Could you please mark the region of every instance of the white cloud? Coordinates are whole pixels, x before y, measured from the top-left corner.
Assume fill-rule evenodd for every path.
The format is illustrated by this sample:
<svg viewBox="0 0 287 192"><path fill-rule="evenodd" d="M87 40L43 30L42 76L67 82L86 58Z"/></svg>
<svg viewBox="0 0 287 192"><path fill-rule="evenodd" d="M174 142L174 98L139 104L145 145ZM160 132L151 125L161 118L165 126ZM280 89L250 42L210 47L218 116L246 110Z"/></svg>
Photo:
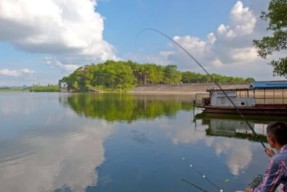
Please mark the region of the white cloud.
<svg viewBox="0 0 287 192"><path fill-rule="evenodd" d="M111 45L103 39L104 22L102 17L99 13L95 12L96 2L95 0L84 0L80 1L76 0L70 0L68 1L58 0L0 0L0 40L8 41L15 46L25 51L48 54L57 57L64 65L67 57L75 59L71 63L76 64L84 60L89 62L96 61L103 61L109 59L116 59L112 45Z"/></svg>
<svg viewBox="0 0 287 192"><path fill-rule="evenodd" d="M228 25L221 24L217 29L218 35L222 38L230 39L242 36L245 36L253 33L256 25L257 20L256 17L250 8L246 7L245 8L243 4L241 1L237 1L237 3L235 4L231 10L230 15L230 26Z"/></svg>
<svg viewBox="0 0 287 192"><path fill-rule="evenodd" d="M256 21L257 20L254 14L253 13L248 7L244 7L242 2L240 1L238 1L234 6L231 11L231 19L233 27L236 31L236 34L239 35L251 34L253 31L255 27Z"/></svg>
<svg viewBox="0 0 287 192"><path fill-rule="evenodd" d="M180 44L190 52L202 61L208 66L212 66L223 67L218 63L228 65L233 64L239 62L248 62L252 61L257 58L258 58L256 50L252 46L252 37L250 40L250 35L253 31L256 23L256 18L253 14L249 8L244 8L242 1L238 1L233 7L230 13L231 21L230 25L226 25L222 24L218 27L216 32L208 34L206 40L203 40L196 37L187 36L181 37L177 36L173 39ZM213 63L217 63L217 65L212 65ZM250 57L253 60L249 60Z"/></svg>
<svg viewBox="0 0 287 192"><path fill-rule="evenodd" d="M72 72L81 66L78 65L72 64L64 64L60 61L56 59L58 58L53 57L49 56L51 57L45 57L44 59L44 63L53 67L58 68L66 72Z"/></svg>
<svg viewBox="0 0 287 192"><path fill-rule="evenodd" d="M242 1L237 1L231 9L230 12L230 18L229 23L220 25L212 32L207 35L205 39L189 35L181 36L174 36L173 40L177 42L196 58L210 73L217 73L231 76L254 77L258 80L269 80L273 78L272 67L267 64L272 58L267 58L270 60L264 60L258 56L256 48L253 47L252 42L253 39L259 39L267 33L266 30L267 24L259 18L261 11L265 9L268 2L257 1L257 3L250 3L250 7L245 7ZM166 63L174 63L178 64L178 68L182 70L189 70L197 72L204 73L182 50L180 50L174 45L172 50L168 51L168 55L161 59ZM157 57L157 61L160 60L162 53ZM247 66L249 70L245 70Z"/></svg>
<svg viewBox="0 0 287 192"><path fill-rule="evenodd" d="M242 62L240 61L247 62L251 62L257 59L257 57L258 57L256 48L252 47L246 47L244 48L234 48L231 53L231 56L234 61L235 61Z"/></svg>
<svg viewBox="0 0 287 192"><path fill-rule="evenodd" d="M221 35L225 37L226 38L231 38L236 37L236 36L235 32L231 29L230 30L230 26L226 26L223 24L221 24L218 28L217 30L219 35Z"/></svg>
<svg viewBox="0 0 287 192"><path fill-rule="evenodd" d="M196 49L201 50L205 48L206 44L207 43L203 41L196 37L186 36L181 37L177 36L176 36L172 39L184 47L188 49Z"/></svg>
<svg viewBox="0 0 287 192"><path fill-rule="evenodd" d="M15 77L29 76L30 75L36 73L33 70L27 69L14 70L10 70L6 68L4 69L0 69L0 75Z"/></svg>

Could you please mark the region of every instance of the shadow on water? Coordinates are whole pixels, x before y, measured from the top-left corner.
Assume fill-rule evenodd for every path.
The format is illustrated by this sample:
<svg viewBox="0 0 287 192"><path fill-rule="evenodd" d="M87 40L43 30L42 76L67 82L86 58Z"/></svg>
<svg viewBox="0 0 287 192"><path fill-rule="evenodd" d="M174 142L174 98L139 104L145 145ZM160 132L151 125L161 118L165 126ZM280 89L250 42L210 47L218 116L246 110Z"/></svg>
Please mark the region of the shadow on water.
<svg viewBox="0 0 287 192"><path fill-rule="evenodd" d="M73 94L64 99L61 99L60 102L67 105L75 111L79 115L90 118L104 119L108 121L125 121L130 122L141 119L154 119L161 116L165 116L170 117L174 116L177 112L181 110L188 111L192 109L193 105L191 101L191 97L187 96L183 99L181 98L179 99L175 96L162 96L140 95L118 94Z"/></svg>

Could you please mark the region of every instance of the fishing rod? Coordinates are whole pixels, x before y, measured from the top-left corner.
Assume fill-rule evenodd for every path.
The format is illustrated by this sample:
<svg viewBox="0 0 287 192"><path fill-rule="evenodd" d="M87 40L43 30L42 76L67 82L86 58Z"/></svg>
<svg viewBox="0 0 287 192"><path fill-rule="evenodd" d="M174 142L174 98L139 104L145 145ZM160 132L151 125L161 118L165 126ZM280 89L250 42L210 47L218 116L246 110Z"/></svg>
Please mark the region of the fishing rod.
<svg viewBox="0 0 287 192"><path fill-rule="evenodd" d="M224 89L222 88L218 82L214 80L214 78L203 66L196 58L181 45L166 34L161 31L157 29L151 28L146 28L144 29L143 29L138 33L137 40L141 33L142 33L146 31L152 31L157 33L163 36L172 42L176 45L190 57L211 79L212 81L220 90L229 101L232 105L236 111L240 116L242 120L246 123L256 138L258 135L255 131L251 124L247 121L245 117L241 112L234 102L228 95ZM259 141L263 148L265 149L266 147L263 141Z"/></svg>

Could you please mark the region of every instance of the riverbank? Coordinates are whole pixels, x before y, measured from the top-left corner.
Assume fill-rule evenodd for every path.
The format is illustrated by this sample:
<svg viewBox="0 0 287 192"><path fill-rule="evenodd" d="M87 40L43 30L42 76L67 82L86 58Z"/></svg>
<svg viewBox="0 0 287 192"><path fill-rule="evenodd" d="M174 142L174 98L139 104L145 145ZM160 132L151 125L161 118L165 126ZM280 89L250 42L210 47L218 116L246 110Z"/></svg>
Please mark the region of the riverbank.
<svg viewBox="0 0 287 192"><path fill-rule="evenodd" d="M135 88L129 91L129 93L134 94L154 94L179 95L194 95L197 93L205 93L207 89L218 89L217 85L213 83L195 83L193 84L170 85L160 85L140 86ZM244 88L248 88L250 85L250 83L221 83L220 85L223 89Z"/></svg>

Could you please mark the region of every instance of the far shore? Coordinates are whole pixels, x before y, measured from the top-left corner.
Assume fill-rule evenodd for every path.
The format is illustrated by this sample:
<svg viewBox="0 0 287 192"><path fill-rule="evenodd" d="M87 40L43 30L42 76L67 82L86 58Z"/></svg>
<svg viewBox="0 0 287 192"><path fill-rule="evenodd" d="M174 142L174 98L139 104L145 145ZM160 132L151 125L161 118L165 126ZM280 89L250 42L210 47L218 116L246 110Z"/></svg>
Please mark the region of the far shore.
<svg viewBox="0 0 287 192"><path fill-rule="evenodd" d="M198 93L207 93L206 91L209 89L219 89L219 87L214 83L191 83L193 84L189 84L167 85L162 84L158 85L154 85L138 86L128 91L128 93L136 95L180 95L184 96L185 95L189 95L193 96ZM250 84L251 83L220 83L220 86L224 89L249 88ZM1 89L0 88L0 92L21 92L25 91L25 92L29 91L28 89L18 88L9 88L3 89L5 88Z"/></svg>
<svg viewBox="0 0 287 192"><path fill-rule="evenodd" d="M217 89L219 88L216 84L212 83L193 83L195 84L190 84L170 85L155 85L143 86L139 86L129 91L129 93L134 94L156 94L175 95L194 95L197 93L206 93L206 90L211 89ZM225 89L248 88L250 84L248 83L223 83L219 85L224 89Z"/></svg>

